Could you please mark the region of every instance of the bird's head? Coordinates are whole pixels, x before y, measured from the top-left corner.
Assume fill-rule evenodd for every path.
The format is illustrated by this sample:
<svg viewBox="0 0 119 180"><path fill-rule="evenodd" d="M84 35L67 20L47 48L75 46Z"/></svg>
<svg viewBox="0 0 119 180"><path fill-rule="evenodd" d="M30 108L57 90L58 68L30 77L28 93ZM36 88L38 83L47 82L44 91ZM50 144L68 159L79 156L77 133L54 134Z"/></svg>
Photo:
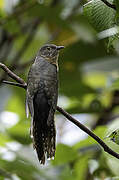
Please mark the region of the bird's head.
<svg viewBox="0 0 119 180"><path fill-rule="evenodd" d="M43 45L40 49L38 55L39 55L44 58L48 61L53 64L56 64L57 66L57 61L59 53L59 49L60 50L64 48L64 46L57 46L53 44L45 44L47 45Z"/></svg>

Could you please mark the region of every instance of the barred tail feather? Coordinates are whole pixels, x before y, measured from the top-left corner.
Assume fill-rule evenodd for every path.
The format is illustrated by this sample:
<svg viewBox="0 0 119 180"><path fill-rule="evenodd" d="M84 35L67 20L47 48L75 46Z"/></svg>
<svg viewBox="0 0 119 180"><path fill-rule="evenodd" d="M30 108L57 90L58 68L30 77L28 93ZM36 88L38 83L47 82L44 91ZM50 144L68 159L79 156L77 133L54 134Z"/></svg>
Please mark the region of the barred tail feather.
<svg viewBox="0 0 119 180"><path fill-rule="evenodd" d="M48 126L47 122L50 110L50 106L49 105L46 97L43 91L42 93L37 92L34 97L33 103L34 107L34 111L33 126L33 141L34 147L36 150L38 157L39 160L41 164L44 164L46 158L50 158L54 157L55 153L55 140L56 134L55 130L54 119L52 119L50 124Z"/></svg>
<svg viewBox="0 0 119 180"><path fill-rule="evenodd" d="M48 133L47 131L43 131L39 126L38 128L37 122L36 124L34 120L33 125L33 141L34 147L36 150L38 157L39 160L41 164L44 164L45 163L45 159L47 158L51 158L55 156L55 128L51 129L49 128L51 127L47 127Z"/></svg>

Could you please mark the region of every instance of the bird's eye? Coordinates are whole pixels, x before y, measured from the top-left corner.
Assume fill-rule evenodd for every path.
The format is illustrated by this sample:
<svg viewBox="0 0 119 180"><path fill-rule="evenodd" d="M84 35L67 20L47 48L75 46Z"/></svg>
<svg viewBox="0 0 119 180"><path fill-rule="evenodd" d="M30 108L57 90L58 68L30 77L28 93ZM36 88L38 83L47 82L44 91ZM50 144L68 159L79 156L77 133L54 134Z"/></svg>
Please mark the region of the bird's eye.
<svg viewBox="0 0 119 180"><path fill-rule="evenodd" d="M48 49L46 50L51 51L51 48L49 47L46 48Z"/></svg>

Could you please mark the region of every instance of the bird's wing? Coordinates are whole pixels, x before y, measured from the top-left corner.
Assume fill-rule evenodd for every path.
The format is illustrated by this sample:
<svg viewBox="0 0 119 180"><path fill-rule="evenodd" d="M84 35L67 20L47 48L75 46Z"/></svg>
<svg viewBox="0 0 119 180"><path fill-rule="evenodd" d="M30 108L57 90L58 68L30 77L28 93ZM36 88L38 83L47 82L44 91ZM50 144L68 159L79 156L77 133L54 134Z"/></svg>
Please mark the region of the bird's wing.
<svg viewBox="0 0 119 180"><path fill-rule="evenodd" d="M29 89L27 89L26 98L26 115L28 119L29 113L30 112L32 119L34 115L33 101L33 97L35 96L33 96L29 93Z"/></svg>
<svg viewBox="0 0 119 180"><path fill-rule="evenodd" d="M28 102L28 98L27 100L28 97L26 95L25 107L26 115L28 119L29 115L29 111Z"/></svg>
<svg viewBox="0 0 119 180"><path fill-rule="evenodd" d="M54 115L57 105L58 91L58 83L57 78L52 84L47 92L47 85L45 85L45 92L48 99L48 103L50 107L49 113L47 121L47 124L50 125L54 120Z"/></svg>
<svg viewBox="0 0 119 180"><path fill-rule="evenodd" d="M34 112L33 101L33 97L35 96L31 96L29 92L29 89L27 89L26 98L26 113L27 119L29 115L29 111L31 115L31 120L30 133L31 138L33 138L33 124Z"/></svg>
<svg viewBox="0 0 119 180"><path fill-rule="evenodd" d="M29 112L30 112L32 119L34 115L33 101L33 99L35 92L36 92L38 87L38 83L35 83L35 77L33 75L35 71L34 66L34 64L33 64L30 69L28 75L27 85L26 100L26 115L28 118Z"/></svg>

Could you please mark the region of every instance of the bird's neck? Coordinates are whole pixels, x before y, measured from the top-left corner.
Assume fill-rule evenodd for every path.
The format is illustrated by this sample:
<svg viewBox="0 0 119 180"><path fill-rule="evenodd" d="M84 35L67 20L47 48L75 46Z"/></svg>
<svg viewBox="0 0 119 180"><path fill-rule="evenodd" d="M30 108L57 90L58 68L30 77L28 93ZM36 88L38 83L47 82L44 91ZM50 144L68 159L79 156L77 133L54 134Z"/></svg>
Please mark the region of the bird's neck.
<svg viewBox="0 0 119 180"><path fill-rule="evenodd" d="M59 70L58 63L58 55L52 58L51 58L47 57L49 58L45 57L45 58L48 62L56 66L57 68L57 72Z"/></svg>
<svg viewBox="0 0 119 180"><path fill-rule="evenodd" d="M49 61L50 63L56 65L57 69L57 72L59 68L58 65L58 54L57 57L53 58Z"/></svg>

